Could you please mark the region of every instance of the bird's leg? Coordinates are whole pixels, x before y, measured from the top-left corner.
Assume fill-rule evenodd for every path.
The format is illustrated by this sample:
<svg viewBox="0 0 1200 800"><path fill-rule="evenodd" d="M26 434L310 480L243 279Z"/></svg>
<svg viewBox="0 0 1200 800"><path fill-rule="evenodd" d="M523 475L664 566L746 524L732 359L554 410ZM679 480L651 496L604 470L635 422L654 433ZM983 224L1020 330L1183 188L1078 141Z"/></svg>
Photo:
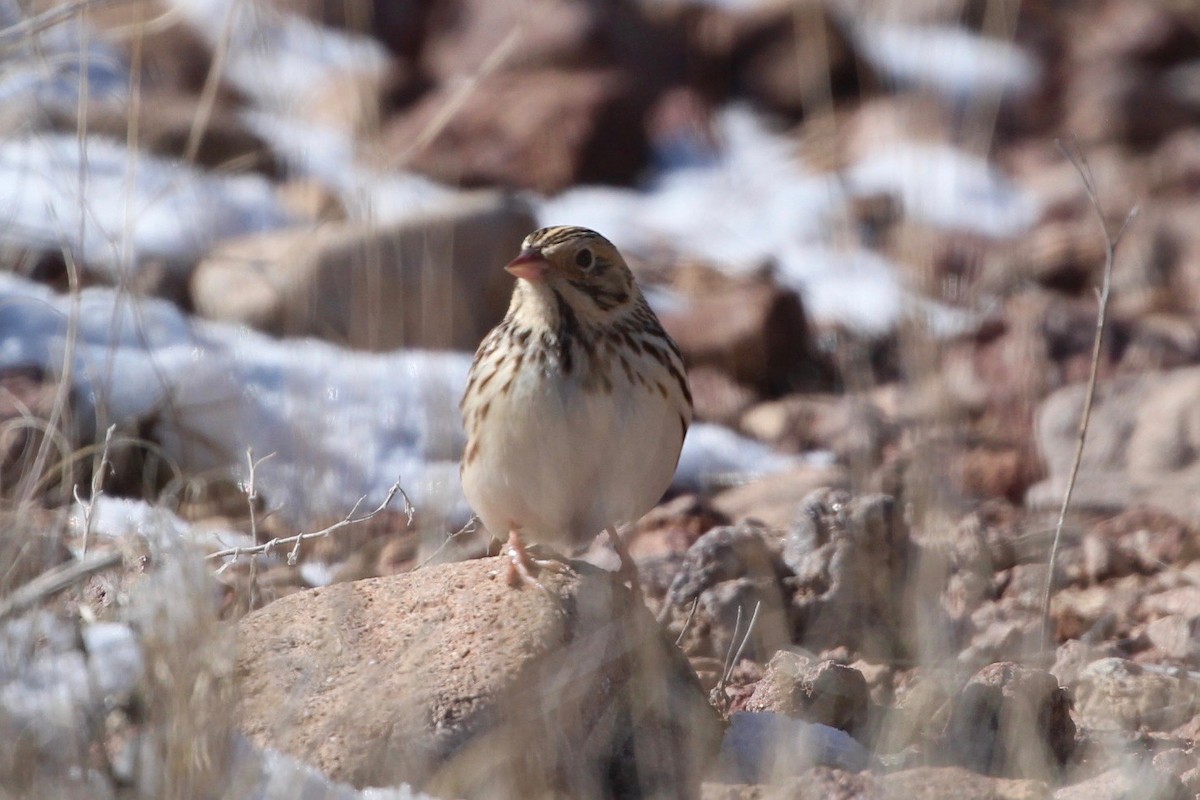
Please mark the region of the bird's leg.
<svg viewBox="0 0 1200 800"><path fill-rule="evenodd" d="M644 601L641 591L639 575L636 563L633 559L626 545L617 532L615 526L609 526L605 530L620 560L620 566L616 574L622 582L628 582L635 602L642 605Z"/></svg>
<svg viewBox="0 0 1200 800"><path fill-rule="evenodd" d="M529 554L516 529L511 529L509 535L505 550L510 560L507 578L509 585L515 588L520 587L522 583L534 586L545 591L545 587L537 579L539 565Z"/></svg>

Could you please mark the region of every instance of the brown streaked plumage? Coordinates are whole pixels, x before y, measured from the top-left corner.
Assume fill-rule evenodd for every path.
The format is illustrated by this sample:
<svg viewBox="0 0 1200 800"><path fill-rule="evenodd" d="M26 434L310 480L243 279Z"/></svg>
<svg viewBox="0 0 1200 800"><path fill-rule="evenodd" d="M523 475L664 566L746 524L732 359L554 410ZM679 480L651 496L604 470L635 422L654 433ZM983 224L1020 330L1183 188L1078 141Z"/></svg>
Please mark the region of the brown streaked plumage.
<svg viewBox="0 0 1200 800"><path fill-rule="evenodd" d="M518 277L506 318L486 336L475 355L461 407L468 440L461 468L465 495L493 535L508 534L512 579L536 583L536 565L525 553L523 540L575 549L603 530L608 530L628 575L634 567L616 533L616 525L634 521L655 505L670 483L693 411L682 356L646 302L622 256L606 238L586 228L563 226L539 229L527 237L518 256L505 268Z"/></svg>

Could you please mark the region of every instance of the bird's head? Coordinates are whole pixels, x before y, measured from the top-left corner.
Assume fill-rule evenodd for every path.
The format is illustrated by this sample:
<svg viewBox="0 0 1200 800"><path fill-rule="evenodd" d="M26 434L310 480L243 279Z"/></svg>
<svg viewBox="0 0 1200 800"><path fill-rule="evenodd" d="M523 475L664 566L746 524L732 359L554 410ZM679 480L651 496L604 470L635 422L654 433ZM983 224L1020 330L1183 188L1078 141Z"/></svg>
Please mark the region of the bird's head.
<svg viewBox="0 0 1200 800"><path fill-rule="evenodd" d="M613 244L596 232L582 227L558 226L538 229L525 238L520 253L504 268L518 278L517 296L550 303L567 302L579 316L596 321L604 321L636 302L637 292L632 275L622 256Z"/></svg>

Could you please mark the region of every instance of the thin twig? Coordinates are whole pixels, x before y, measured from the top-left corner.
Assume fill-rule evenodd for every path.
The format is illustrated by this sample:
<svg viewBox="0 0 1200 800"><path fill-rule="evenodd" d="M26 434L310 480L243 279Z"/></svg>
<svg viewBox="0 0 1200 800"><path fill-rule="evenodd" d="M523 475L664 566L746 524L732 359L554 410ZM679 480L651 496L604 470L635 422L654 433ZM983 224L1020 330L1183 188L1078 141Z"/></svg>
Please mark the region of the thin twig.
<svg viewBox="0 0 1200 800"><path fill-rule="evenodd" d="M256 502L258 498L256 490L256 470L258 466L273 457L275 453L273 452L255 461L253 454L253 448L247 448L248 477L246 483L245 491L248 507L251 530L251 540L257 542L258 540Z"/></svg>
<svg viewBox="0 0 1200 800"><path fill-rule="evenodd" d="M686 619L675 642L676 646L680 646L697 612L700 600L699 594L693 600L692 606Z"/></svg>
<svg viewBox="0 0 1200 800"><path fill-rule="evenodd" d="M290 545L293 546L287 557L288 566L294 566L297 561L301 543L317 538L325 537L345 527L370 520L384 510L398 494L404 499L406 517L411 525L415 511L408 496L397 481L392 485L383 501L375 509L355 518L358 507L367 499L365 495L358 500L346 517L337 523L315 532L304 532L285 538L274 538L264 544L250 547L234 547L218 551L208 555L207 560L230 557L230 561L221 566L222 571L243 556L247 555L268 554L278 548Z"/></svg>
<svg viewBox="0 0 1200 800"><path fill-rule="evenodd" d="M1111 234L1098 198L1094 177L1086 156L1075 141L1069 149L1061 140L1056 140L1056 146L1080 176L1105 240L1105 264L1098 296L1097 320L1089 375L1074 456L1052 542L1042 600L1041 643L1047 643L1053 577L1066 516L1082 459L1095 393L1116 251L1121 239L1138 212L1137 206L1130 211L1115 236Z"/></svg>
<svg viewBox="0 0 1200 800"><path fill-rule="evenodd" d="M731 662L727 665L725 674L722 679L722 684L725 684L732 675L733 669L740 660L745 651L756 624L762 604L761 601L757 601L746 631L739 646L736 651Z"/></svg>
<svg viewBox="0 0 1200 800"><path fill-rule="evenodd" d="M31 607L42 601L72 586L78 582L98 572L114 567L123 560L119 552L113 551L61 564L45 572L19 588L0 602L0 620Z"/></svg>
<svg viewBox="0 0 1200 800"><path fill-rule="evenodd" d="M444 541L440 544L438 548L419 564L417 565L416 569L420 569L426 566L445 550L448 545L462 535L473 532L477 529L477 525L479 521L478 516L472 515L465 525L458 530L447 535ZM411 526L412 519L411 514L408 521Z"/></svg>
<svg viewBox="0 0 1200 800"><path fill-rule="evenodd" d="M110 451L112 439L116 427L115 423L107 428L99 466L92 476L89 499L85 502L80 498L77 484L73 490L74 499L82 506L84 513L84 531L82 547L82 555L86 557L90 544L93 527L94 507L95 503L103 494L103 481L109 466Z"/></svg>

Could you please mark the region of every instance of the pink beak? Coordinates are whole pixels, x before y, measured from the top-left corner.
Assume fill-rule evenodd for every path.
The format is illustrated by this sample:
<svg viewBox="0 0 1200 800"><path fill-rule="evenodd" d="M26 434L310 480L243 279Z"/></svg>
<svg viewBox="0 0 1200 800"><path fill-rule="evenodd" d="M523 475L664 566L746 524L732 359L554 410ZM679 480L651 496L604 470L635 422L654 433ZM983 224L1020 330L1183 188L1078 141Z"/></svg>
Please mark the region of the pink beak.
<svg viewBox="0 0 1200 800"><path fill-rule="evenodd" d="M533 282L538 282L544 279L546 271L549 267L549 263L538 250L526 249L506 265L505 270L518 278Z"/></svg>

